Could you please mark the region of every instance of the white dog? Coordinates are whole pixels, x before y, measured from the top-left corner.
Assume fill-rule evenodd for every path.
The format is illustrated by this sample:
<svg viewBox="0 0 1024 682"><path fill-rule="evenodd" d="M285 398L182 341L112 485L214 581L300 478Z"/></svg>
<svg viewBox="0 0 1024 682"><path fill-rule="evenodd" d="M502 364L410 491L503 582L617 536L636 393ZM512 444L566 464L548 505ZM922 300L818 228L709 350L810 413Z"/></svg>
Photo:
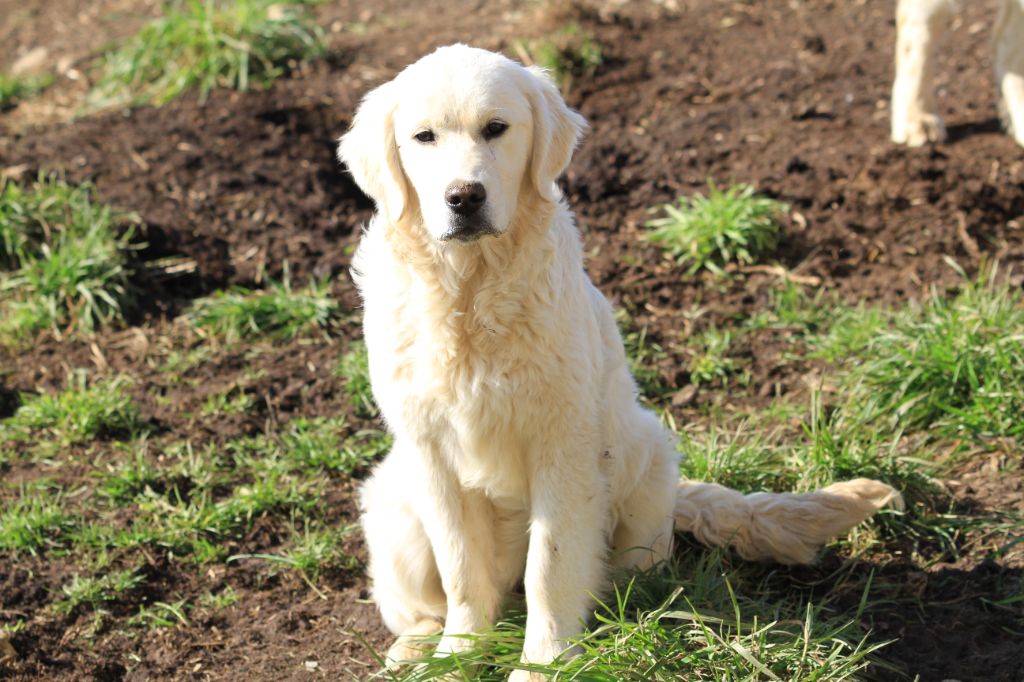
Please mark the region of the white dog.
<svg viewBox="0 0 1024 682"><path fill-rule="evenodd" d="M670 554L674 527L691 531L706 544L731 544L746 558L808 563L821 543L856 524L899 495L887 485L864 479L837 484L816 493L743 495L717 485L680 481L673 439L653 414L641 408L610 304L585 276L580 237L555 181L566 168L585 122L567 107L546 73L486 51L455 44L426 56L365 96L338 153L378 209L355 254L352 272L365 303L365 331L373 389L395 444L363 487L361 499L373 592L386 625L400 637L387 656L393 662L421 655L414 638L443 630L438 655L466 648L469 640L457 635L476 632L493 623L505 595L523 580L528 610L523 662L549 663L579 634L591 603L604 586L607 563L624 568L646 567ZM510 679L535 679L520 669Z"/></svg>
<svg viewBox="0 0 1024 682"><path fill-rule="evenodd" d="M946 139L946 130L936 104L932 88L934 74L935 44L944 31L955 0L899 0L897 8L897 26L896 69L891 106L891 138L895 142L917 147L930 141L940 142ZM1019 144L1024 145L1024 0L998 0L1000 6L993 37L995 47L994 60L996 83L999 91L1000 111L1005 126Z"/></svg>

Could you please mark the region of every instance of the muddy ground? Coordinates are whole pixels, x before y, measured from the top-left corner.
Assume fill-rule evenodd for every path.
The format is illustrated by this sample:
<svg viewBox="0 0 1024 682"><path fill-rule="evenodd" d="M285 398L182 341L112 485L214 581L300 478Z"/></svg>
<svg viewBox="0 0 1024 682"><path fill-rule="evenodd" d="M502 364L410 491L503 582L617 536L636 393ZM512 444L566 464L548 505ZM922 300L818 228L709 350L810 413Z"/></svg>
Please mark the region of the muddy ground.
<svg viewBox="0 0 1024 682"><path fill-rule="evenodd" d="M894 25L892 2L766 0L754 3L689 0L668 7L642 2L576 9L572 16L601 43L606 60L593 77L575 80L568 99L591 123L564 182L585 238L589 272L609 298L632 310L634 322L669 351L658 367L671 389L687 387L684 356L672 348L696 329L752 313L765 306L779 275L757 271L723 282L685 273L639 237L648 208L703 188L707 179L745 181L792 206L778 256L783 267L853 301L898 304L958 281L947 256L973 272L985 258L1024 269L1024 152L999 131L989 48L990 7L971 2L948 34L937 83L951 138L948 144L911 150L893 147L886 139ZM372 206L335 162L334 145L366 90L432 47L460 40L511 53L514 39L543 33L557 18L529 3L427 3L329 3L318 10L331 39L330 57L298 69L267 92L216 92L202 105L191 95L168 105L60 122L63 102L56 93L35 106L43 126L18 109L0 115L0 168L28 178L41 169L62 169L70 180L94 182L102 199L137 212L146 224L147 258L184 257L190 268L178 277L139 276L147 292L128 329L107 331L91 342L43 338L26 354L0 350L4 396L61 386L70 367L130 373L140 378L133 397L163 439L208 443L262 431L268 422L347 410L338 379L323 369L359 334L355 317L332 341L298 341L246 361L244 349L224 349L192 373L196 385L172 385L156 367L169 348L193 343L172 319L194 298L232 284L255 286L288 268L295 282L332 274L338 299L357 315L358 302L347 274L349 256ZM0 675L19 680L362 678L376 667L360 638L379 648L388 637L367 600L365 579L358 570L324 576L319 595L288 573L269 579L243 563L198 572L155 556L145 572L152 600L230 585L243 597L238 605L182 628L153 630L140 642L112 633L84 646L74 633L86 624L59 617L31 621L34 608L63 583L69 569L57 558L0 557L0 619L27 618L32 624L12 637L23 657ZM873 639L895 641L880 655L897 669L875 668L878 679L1024 681L1024 641L1020 611L993 607L991 602L1021 594L1021 555L989 560L983 543L973 543L957 558L924 569L905 556L869 568L917 590L922 607L872 611ZM806 365L780 362L779 330L746 339L752 377L749 385L702 390L672 408L678 420L701 419L710 404L721 410L765 406L776 396L804 392ZM979 510L1024 510L1024 472L1018 459L969 462L950 490L958 500ZM94 42L44 30L55 18L49 2L27 0L13 30L9 12L0 33L16 51L53 40L52 53L81 57L123 30L96 28ZM221 420L183 418L254 365L267 371L248 390L257 398L253 411ZM354 520L350 481L338 479L327 487L339 524ZM280 528L257 526L236 551L266 551L280 544ZM798 573L809 584L833 576L840 558ZM65 0L59 10L75 18L104 4ZM0 472L11 480L42 475L29 464ZM153 11L148 3L137 3L134 18ZM56 92L81 86L62 78ZM6 417L14 401L0 400Z"/></svg>

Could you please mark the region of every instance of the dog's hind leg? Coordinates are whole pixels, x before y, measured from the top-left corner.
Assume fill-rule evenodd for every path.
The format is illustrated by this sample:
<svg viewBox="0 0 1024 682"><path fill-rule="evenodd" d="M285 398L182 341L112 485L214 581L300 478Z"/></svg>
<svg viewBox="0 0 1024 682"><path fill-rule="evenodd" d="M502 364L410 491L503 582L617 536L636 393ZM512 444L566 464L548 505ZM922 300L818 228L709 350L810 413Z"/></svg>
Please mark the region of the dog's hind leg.
<svg viewBox="0 0 1024 682"><path fill-rule="evenodd" d="M702 543L713 546L732 545L743 558L750 560L773 560L785 564L806 564L812 561L818 548L828 540L850 529L884 506L902 507L902 500L897 492L886 484L867 478L838 483L810 493L755 493L747 495L717 484L679 481L675 512L675 521L677 529L692 532Z"/></svg>
<svg viewBox="0 0 1024 682"><path fill-rule="evenodd" d="M368 573L372 584L372 593L387 627L399 637L386 655L389 667L397 667L401 662L430 655L434 648L423 639L442 630L446 613L446 599L429 541L420 520L406 501L404 472L398 461L388 456L374 471L361 490L362 523L369 551Z"/></svg>
<svg viewBox="0 0 1024 682"><path fill-rule="evenodd" d="M1019 144L1024 145L1024 0L1001 0L1000 12L994 33L996 82L999 89L1000 110L1005 126Z"/></svg>
<svg viewBox="0 0 1024 682"><path fill-rule="evenodd" d="M635 424L646 428L639 429L641 438L625 447L649 451L651 455L646 470L622 502L615 504L616 524L612 536L611 564L617 569L632 570L645 570L654 564L669 557L673 540L673 517L679 473L679 458L656 417L644 411Z"/></svg>
<svg viewBox="0 0 1024 682"><path fill-rule="evenodd" d="M895 77L893 85L891 104L891 139L896 143L920 146L929 141L943 141L946 136L945 127L936 105L933 88L935 53L935 46L945 29L951 4L950 0L899 0L897 8L897 36Z"/></svg>

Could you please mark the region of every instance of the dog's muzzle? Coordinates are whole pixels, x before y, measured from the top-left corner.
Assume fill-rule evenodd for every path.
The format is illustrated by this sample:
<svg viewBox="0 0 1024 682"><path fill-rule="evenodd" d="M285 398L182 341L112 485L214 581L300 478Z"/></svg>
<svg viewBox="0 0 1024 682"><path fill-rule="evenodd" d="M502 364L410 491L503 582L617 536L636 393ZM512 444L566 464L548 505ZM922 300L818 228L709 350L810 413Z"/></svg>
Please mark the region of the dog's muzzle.
<svg viewBox="0 0 1024 682"><path fill-rule="evenodd" d="M467 182L457 181L448 186L445 192L445 202L453 214L450 228L440 237L441 241L457 240L463 242L477 241L481 236L498 234L486 217L486 211L481 210L485 205L487 194L484 185L479 182Z"/></svg>

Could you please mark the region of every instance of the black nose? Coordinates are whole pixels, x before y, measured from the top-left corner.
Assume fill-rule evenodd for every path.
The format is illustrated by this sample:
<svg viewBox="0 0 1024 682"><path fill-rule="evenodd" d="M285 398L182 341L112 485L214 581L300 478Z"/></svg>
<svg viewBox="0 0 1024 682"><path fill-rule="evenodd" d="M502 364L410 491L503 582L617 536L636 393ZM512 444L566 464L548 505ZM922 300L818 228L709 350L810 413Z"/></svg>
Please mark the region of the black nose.
<svg viewBox="0 0 1024 682"><path fill-rule="evenodd" d="M477 212L486 200L486 190L480 182L458 182L452 184L446 189L445 198L447 204L454 213L464 216L469 216Z"/></svg>

